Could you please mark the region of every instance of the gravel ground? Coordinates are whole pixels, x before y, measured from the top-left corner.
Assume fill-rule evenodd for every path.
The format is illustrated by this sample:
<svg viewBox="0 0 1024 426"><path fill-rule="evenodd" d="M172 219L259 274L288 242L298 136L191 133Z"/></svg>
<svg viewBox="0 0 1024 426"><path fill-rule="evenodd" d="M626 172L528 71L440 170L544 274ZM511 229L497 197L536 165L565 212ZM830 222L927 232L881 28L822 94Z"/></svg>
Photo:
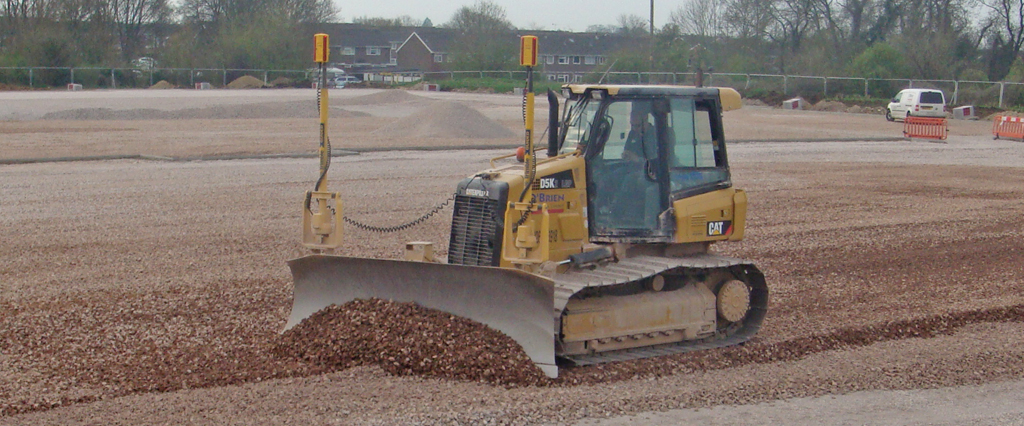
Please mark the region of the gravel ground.
<svg viewBox="0 0 1024 426"><path fill-rule="evenodd" d="M328 365L280 354L281 330L290 302L290 281L284 261L305 253L298 243L299 199L315 178L316 160L288 159L187 162L114 161L0 166L2 265L0 269L0 423L9 424L449 424L453 423L548 424L677 408L738 404L875 389L914 389L976 384L1024 378L1022 218L1024 144L963 135L942 144L918 142L822 143L743 143L730 146L735 185L748 191L751 202L746 241L716 247L724 253L756 260L773 293L768 319L756 340L741 348L564 370L561 379L538 386L498 386L474 380L394 375L379 366ZM405 222L443 201L460 178L487 166L487 160L506 151L388 152L334 159L331 187L342 190L346 214L357 220L387 225ZM407 232L382 236L347 227L342 254L398 259L403 241L434 240L443 254L448 230L446 213ZM54 121L0 122L0 141L5 149L19 139L5 129L43 129L60 137L25 150L80 144L79 132L59 133ZM452 96L496 120L515 104L500 96L488 107L483 95ZM756 133L759 120L757 108L749 108L750 120L726 117L729 133ZM281 150L275 132L259 132L270 120L255 120L249 142ZM220 149L218 131L194 129L207 135L174 150ZM122 150L123 137L98 131L90 144ZM844 133L863 126L861 116L833 113ZM867 115L873 122L864 135L891 124ZM187 120L160 120L168 133ZM280 123L298 127L300 119L281 119ZM802 135L809 139L819 130L809 127Z"/></svg>

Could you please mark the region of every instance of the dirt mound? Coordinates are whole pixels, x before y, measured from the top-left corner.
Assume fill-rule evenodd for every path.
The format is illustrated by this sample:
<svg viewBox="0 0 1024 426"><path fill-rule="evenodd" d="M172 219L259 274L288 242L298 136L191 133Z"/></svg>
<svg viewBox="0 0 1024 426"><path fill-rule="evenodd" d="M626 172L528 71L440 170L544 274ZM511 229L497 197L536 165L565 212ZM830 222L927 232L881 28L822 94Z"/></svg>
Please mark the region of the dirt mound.
<svg viewBox="0 0 1024 426"><path fill-rule="evenodd" d="M291 78L283 77L278 77L268 83L268 86L277 88L280 87L293 87L294 82Z"/></svg>
<svg viewBox="0 0 1024 426"><path fill-rule="evenodd" d="M0 91L17 91L32 90L32 88L26 86L14 85L6 83L0 83Z"/></svg>
<svg viewBox="0 0 1024 426"><path fill-rule="evenodd" d="M338 101L340 104L349 105L373 105L390 104L430 100L421 96L411 94L407 91L403 90L391 89L393 90L385 90L374 94L366 95Z"/></svg>
<svg viewBox="0 0 1024 426"><path fill-rule="evenodd" d="M813 105L811 109L815 111L841 112L845 112L847 107L841 102L835 101L831 101L823 100Z"/></svg>
<svg viewBox="0 0 1024 426"><path fill-rule="evenodd" d="M227 84L227 88L232 89L247 89L260 88L264 87L264 83L261 80L251 76L245 75Z"/></svg>
<svg viewBox="0 0 1024 426"><path fill-rule="evenodd" d="M383 136L398 138L420 137L433 138L459 138L498 139L515 137L514 133L507 128L485 116L476 110L457 102L439 102L408 117L398 120L373 133Z"/></svg>
<svg viewBox="0 0 1024 426"><path fill-rule="evenodd" d="M165 80L162 80L158 82L149 87L149 89L172 89L176 87L176 86L172 84Z"/></svg>
<svg viewBox="0 0 1024 426"><path fill-rule="evenodd" d="M329 369L342 369L363 365L375 364L394 375L420 375L483 382L507 386L522 386L543 384L550 381L532 362L516 342L509 337L480 323L439 311L428 309L413 303L398 303L376 299L352 301L341 306L333 305L313 315L283 334L277 351L280 355L296 358Z"/></svg>
<svg viewBox="0 0 1024 426"><path fill-rule="evenodd" d="M84 108L54 112L45 114L41 119L48 120L179 120L202 119L262 119L285 118L315 118L319 116L315 103L306 101L285 102L258 104L249 104L195 108L167 111L152 109L115 110L108 108ZM350 117L364 117L370 115L363 112L348 111L343 109L331 108L331 116L335 118Z"/></svg>

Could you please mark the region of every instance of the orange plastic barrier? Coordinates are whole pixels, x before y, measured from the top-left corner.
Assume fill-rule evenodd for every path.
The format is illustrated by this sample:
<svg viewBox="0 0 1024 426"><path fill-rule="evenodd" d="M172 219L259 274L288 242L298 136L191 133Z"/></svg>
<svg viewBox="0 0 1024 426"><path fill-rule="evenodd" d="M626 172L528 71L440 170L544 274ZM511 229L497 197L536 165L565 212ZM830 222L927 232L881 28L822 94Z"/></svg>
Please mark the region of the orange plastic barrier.
<svg viewBox="0 0 1024 426"><path fill-rule="evenodd" d="M995 139L999 139L1001 137L1006 137L1020 139L1024 140L1024 118L1020 117L996 115L993 119L993 127L992 131Z"/></svg>
<svg viewBox="0 0 1024 426"><path fill-rule="evenodd" d="M904 124L904 136L910 138L919 138L945 140L948 134L947 121L945 118L940 118L920 117L910 116L905 119Z"/></svg>

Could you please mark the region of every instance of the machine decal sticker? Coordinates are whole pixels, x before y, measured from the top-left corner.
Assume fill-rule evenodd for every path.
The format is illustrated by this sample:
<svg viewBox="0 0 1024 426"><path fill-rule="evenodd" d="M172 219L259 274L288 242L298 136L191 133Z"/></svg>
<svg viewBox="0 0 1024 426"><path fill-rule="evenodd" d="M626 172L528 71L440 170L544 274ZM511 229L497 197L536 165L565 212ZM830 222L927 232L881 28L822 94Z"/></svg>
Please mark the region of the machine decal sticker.
<svg viewBox="0 0 1024 426"><path fill-rule="evenodd" d="M554 195L541 193L536 194L537 202L546 203L561 202L565 200L565 196L558 194Z"/></svg>
<svg viewBox="0 0 1024 426"><path fill-rule="evenodd" d="M575 187L575 185L572 170L567 170L555 174L543 177L538 180L539 185L539 189L570 189Z"/></svg>
<svg viewBox="0 0 1024 426"><path fill-rule="evenodd" d="M717 221L713 222L707 222L707 236L720 236L727 235L731 234L732 230L732 225L731 221Z"/></svg>

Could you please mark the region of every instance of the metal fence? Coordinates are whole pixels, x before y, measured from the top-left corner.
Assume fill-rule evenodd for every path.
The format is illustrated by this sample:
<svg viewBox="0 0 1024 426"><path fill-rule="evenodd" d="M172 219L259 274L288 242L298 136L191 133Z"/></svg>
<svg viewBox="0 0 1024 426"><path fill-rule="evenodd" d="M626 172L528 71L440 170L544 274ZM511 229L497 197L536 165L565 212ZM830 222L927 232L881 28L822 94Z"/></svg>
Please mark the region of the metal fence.
<svg viewBox="0 0 1024 426"><path fill-rule="evenodd" d="M705 73L705 84L735 88L746 95L773 92L786 96L802 96L810 98L840 98L844 97L889 98L903 88L928 88L941 89L947 94L949 103L954 105L1009 106L1024 106L1024 83L944 80L896 79L733 73ZM136 88L149 87L162 80L179 87L195 87L197 83L208 83L211 88L224 87L239 77L247 75L260 79L267 85L307 85L311 76L307 70L217 69L154 68L150 69L82 67L67 68L51 67L0 67L0 84L39 88L64 87L70 84L79 84L84 88ZM659 84L692 84L696 74L689 72L611 72L605 73L541 72L538 77L554 82L563 83ZM436 72L412 73L429 81L466 78L487 78L517 80L525 80L526 71L446 71Z"/></svg>
<svg viewBox="0 0 1024 426"><path fill-rule="evenodd" d="M819 98L853 97L888 99L904 88L928 88L939 89L947 94L949 103L955 105L971 104L989 106L1024 106L1024 83L912 79L889 79L763 74L729 73L705 73L705 85L734 88L744 93L759 92L776 92L783 95ZM558 72L541 72L541 76L550 81L565 83L653 84L692 84L696 73L656 72L610 72L605 74ZM423 73L425 79L430 80L468 78L494 78L525 79L525 72L509 71L447 71Z"/></svg>
<svg viewBox="0 0 1024 426"><path fill-rule="evenodd" d="M307 70L216 69L155 68L146 70L133 68L66 67L0 67L0 83L33 88L64 87L74 84L80 85L84 88L143 88L152 86L158 82L165 81L175 86L184 87L196 87L196 83L207 83L212 87L223 87L238 78L247 75L260 79L267 85L277 84L286 84L280 78L285 78L289 81L305 81L309 78Z"/></svg>

